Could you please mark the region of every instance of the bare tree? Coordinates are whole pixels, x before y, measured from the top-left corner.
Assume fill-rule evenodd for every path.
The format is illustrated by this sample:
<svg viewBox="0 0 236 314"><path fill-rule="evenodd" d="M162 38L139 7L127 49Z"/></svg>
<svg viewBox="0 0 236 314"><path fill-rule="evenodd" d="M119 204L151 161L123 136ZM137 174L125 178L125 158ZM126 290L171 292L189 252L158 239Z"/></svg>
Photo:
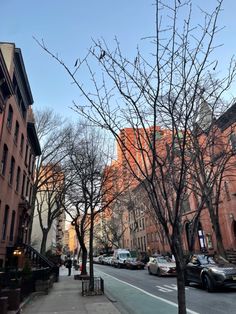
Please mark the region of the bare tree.
<svg viewBox="0 0 236 314"><path fill-rule="evenodd" d="M182 1L174 0L170 2L156 0L156 30L154 36L150 36L152 52L149 58L142 56L139 48L135 57L130 61L125 57L117 40L115 49L110 49L103 40L95 41L87 56L77 63L76 69L71 70L54 54L48 50L44 43L39 43L41 47L60 63L65 69L79 89L86 103L74 103L74 109L93 123L111 132L119 146L119 154L122 158L122 165L130 171L122 177L124 185L129 174L133 176L138 182L142 182L154 212L162 226L176 260L179 313L186 314L185 288L184 283L185 261L182 236L183 228L182 218L184 203L191 190L192 174L190 169L194 169L195 161L202 150L198 151L194 144L197 139L194 126L200 118L203 124L207 125L206 114L201 117L200 112L200 103L203 98L209 105L214 116L218 116L222 109L222 96L229 88L236 72L235 63L232 59L227 76L219 80L214 73L218 61L214 59L214 40L219 29L217 22L222 6L222 0L216 1L216 6L211 13L200 10L203 18L199 17L198 26L192 24L192 16L193 6L192 1ZM85 86L76 75L85 65L94 85L94 90L87 91ZM212 190L208 190L207 194L203 193L194 217L194 225L197 225L200 213ZM101 77L91 67L90 57L96 59L102 70Z"/></svg>
<svg viewBox="0 0 236 314"><path fill-rule="evenodd" d="M87 249L85 241L85 233L88 232L89 246L89 256L90 264L89 268L90 282L90 292L94 290L93 250L94 230L94 226L96 219L113 201L113 197L111 192L113 189L113 183L115 180L115 173L110 171L105 167L108 160L107 156L109 156L108 148L105 149L103 137L98 132L94 133L94 130L83 124L73 132L72 130L70 139L67 144L68 154L66 180L70 186L65 196L71 206L66 205L66 209L71 218L76 231L82 252L82 275L86 275Z"/></svg>
<svg viewBox="0 0 236 314"><path fill-rule="evenodd" d="M62 162L66 155L66 151L64 145L67 140L68 128L63 120L56 114L52 110L47 109L45 110L35 112L36 131L39 139L42 154L36 160L34 169L35 173L35 178L32 196L32 207L30 233L30 239L32 235L33 220L35 216L40 221L40 225L43 237L43 242L41 246L41 253L45 254L45 245L47 240L47 236L53 221L57 216L61 209L61 205L59 203L58 193L61 188L63 176ZM42 224L43 220L46 223ZM46 203L48 206L46 209Z"/></svg>
<svg viewBox="0 0 236 314"><path fill-rule="evenodd" d="M120 248L122 245L122 241L125 230L126 232L126 227L123 223L122 216L122 212L119 211L121 210L116 210L112 204L112 215L109 217L105 217L103 220L101 217L100 221L95 228L94 233L94 238L97 244L98 248L104 252L108 253L110 252L112 248Z"/></svg>
<svg viewBox="0 0 236 314"><path fill-rule="evenodd" d="M61 214L63 209L63 199L61 195L64 188L64 176L62 171L59 166L51 168L53 167L49 166L52 172L54 173L49 173L47 168L48 166L42 167L45 173L51 178L47 180L44 177L44 185L40 187L37 193L35 202L35 206L36 212L34 218L35 224L39 224L40 228L42 232L42 238L40 248L40 253L45 255L46 251L47 238L53 224L56 220Z"/></svg>

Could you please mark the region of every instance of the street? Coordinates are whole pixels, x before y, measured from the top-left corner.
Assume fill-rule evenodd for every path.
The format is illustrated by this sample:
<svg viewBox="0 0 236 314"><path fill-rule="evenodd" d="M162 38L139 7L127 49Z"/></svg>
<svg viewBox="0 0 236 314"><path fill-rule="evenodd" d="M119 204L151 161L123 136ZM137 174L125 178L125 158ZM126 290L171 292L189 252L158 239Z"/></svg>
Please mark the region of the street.
<svg viewBox="0 0 236 314"><path fill-rule="evenodd" d="M158 311L159 314L168 314L177 313L177 292L176 277L160 277L149 275L147 270L135 270L119 269L103 265L96 265L95 268L97 276L101 276L104 280L105 292L110 298L122 313L143 314L152 314ZM210 314L235 313L235 305L236 289L218 291L213 293L209 293L203 290L202 288L195 285L192 285L186 288L186 294L188 313L193 314Z"/></svg>

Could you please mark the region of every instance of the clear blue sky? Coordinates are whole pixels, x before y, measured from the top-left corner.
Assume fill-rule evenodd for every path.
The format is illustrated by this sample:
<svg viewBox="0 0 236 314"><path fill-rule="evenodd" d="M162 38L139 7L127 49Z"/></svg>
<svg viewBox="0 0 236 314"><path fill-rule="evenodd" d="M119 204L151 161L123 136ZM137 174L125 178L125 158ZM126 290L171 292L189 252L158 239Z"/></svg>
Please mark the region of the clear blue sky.
<svg viewBox="0 0 236 314"><path fill-rule="evenodd" d="M0 22L0 41L15 42L17 47L21 48L34 99L34 106L39 108L50 107L67 117L75 115L69 107L78 97L78 92L67 77L62 68L47 55L41 49L35 42L32 37L43 38L48 47L54 52L58 52L61 58L69 65L73 65L78 56L84 56L91 45L91 38L97 39L103 37L110 46L115 36L117 36L124 50L128 56L134 56L137 44L145 45L142 37L153 35L155 26L154 21L155 15L154 0L46 0L0 0L1 17ZM219 21L220 25L225 27L217 41L225 45L218 51L221 68L236 51L236 43L235 39L236 23L235 15L236 9L236 0L225 0L223 12ZM193 0L196 4L205 6L217 2L214 0ZM197 14L194 18L198 20Z"/></svg>

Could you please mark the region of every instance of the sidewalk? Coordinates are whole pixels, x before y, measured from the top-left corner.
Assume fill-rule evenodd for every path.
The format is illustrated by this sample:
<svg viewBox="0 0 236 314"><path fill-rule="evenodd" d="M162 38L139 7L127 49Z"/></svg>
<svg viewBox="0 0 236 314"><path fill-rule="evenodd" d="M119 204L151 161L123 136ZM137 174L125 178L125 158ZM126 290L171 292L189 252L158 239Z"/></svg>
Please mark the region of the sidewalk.
<svg viewBox="0 0 236 314"><path fill-rule="evenodd" d="M112 314L119 314L120 312L116 308L108 299L106 295L96 296L87 296L83 297L81 294L81 281L77 280L74 280L74 274L79 273L72 270L72 277L67 276L67 268L61 267L60 271L60 275L59 282L55 283L52 289L50 290L48 295L37 295L31 298L27 304L23 308L21 314L48 314L52 313L55 314L59 313L68 314Z"/></svg>

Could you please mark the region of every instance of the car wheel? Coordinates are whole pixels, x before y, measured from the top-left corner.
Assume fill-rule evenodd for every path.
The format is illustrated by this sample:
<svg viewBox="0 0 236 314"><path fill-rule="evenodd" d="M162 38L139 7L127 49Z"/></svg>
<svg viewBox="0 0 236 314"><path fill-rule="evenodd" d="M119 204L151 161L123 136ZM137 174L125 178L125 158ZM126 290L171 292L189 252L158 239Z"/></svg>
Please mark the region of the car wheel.
<svg viewBox="0 0 236 314"><path fill-rule="evenodd" d="M148 272L151 276L152 274L149 267L148 268Z"/></svg>
<svg viewBox="0 0 236 314"><path fill-rule="evenodd" d="M204 289L205 289L209 292L213 292L214 290L214 286L211 280L208 275L204 275L203 278L203 285Z"/></svg>
<svg viewBox="0 0 236 314"><path fill-rule="evenodd" d="M161 276L160 268L158 268L157 271L156 275L159 276Z"/></svg>

